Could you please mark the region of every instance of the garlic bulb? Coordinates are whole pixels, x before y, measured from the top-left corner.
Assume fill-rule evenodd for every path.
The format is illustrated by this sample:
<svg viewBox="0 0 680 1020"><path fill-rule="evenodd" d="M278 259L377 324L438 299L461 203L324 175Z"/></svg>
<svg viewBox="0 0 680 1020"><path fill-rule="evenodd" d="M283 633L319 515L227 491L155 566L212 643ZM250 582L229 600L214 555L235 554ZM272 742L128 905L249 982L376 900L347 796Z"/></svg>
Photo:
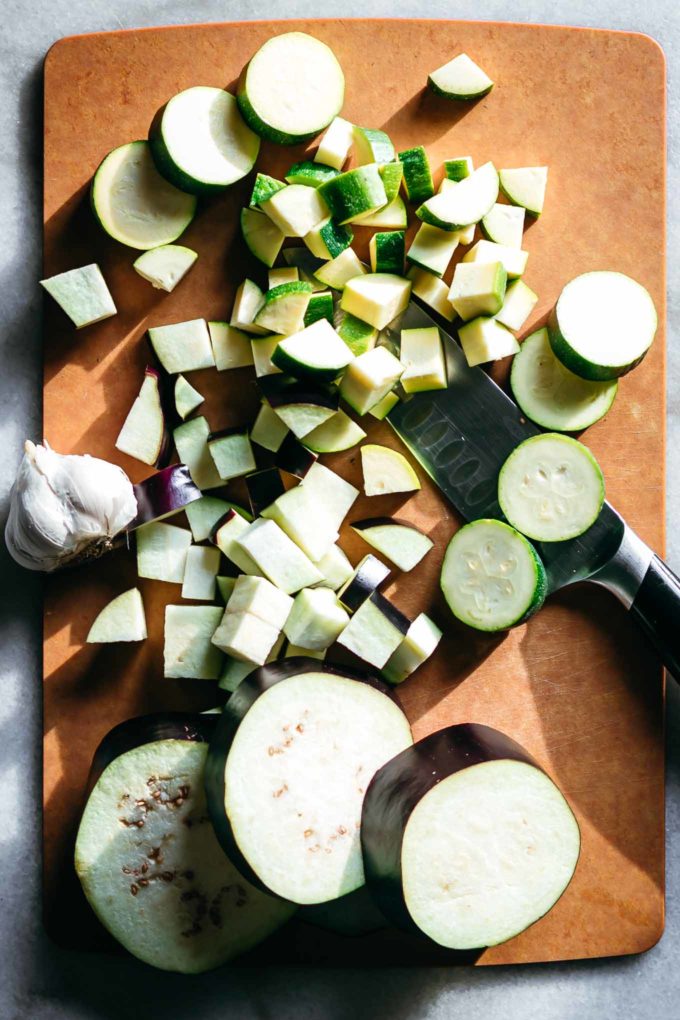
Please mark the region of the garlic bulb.
<svg viewBox="0 0 680 1020"><path fill-rule="evenodd" d="M11 495L10 508L5 533L6 544L12 557L21 565L32 570L52 571L58 567L83 559L95 557L110 547L112 538L126 527L137 513L137 503L132 484L122 469L103 460L86 455L59 455L46 444L42 446L26 441L24 454Z"/></svg>

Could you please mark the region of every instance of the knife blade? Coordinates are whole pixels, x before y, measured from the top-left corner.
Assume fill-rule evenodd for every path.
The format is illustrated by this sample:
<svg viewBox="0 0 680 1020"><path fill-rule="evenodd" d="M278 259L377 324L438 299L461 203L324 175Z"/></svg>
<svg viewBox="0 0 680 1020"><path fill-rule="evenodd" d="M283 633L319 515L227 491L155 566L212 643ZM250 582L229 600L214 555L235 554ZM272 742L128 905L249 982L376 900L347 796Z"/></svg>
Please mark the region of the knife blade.
<svg viewBox="0 0 680 1020"><path fill-rule="evenodd" d="M525 418L515 402L479 367L469 367L460 346L414 298L399 321L384 331L381 341L391 346L402 328L437 327L443 342L447 367L448 389L405 395L386 418L388 422L465 521L488 517L503 518L497 498L498 473L505 460L517 445L541 430ZM549 590L553 592L568 584L591 578L614 558L622 545L626 528L622 519L609 503L605 503L598 519L584 535L570 541L535 544L546 568Z"/></svg>

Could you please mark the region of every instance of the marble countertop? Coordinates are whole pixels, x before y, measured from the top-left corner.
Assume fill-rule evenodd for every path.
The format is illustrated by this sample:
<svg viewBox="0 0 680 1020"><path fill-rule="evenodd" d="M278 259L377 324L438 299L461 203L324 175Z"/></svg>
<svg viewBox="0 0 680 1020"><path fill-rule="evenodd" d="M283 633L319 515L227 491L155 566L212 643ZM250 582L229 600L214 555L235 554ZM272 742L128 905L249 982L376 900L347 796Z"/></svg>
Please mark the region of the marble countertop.
<svg viewBox="0 0 680 1020"><path fill-rule="evenodd" d="M443 1020L464 1013L489 1018L559 1020L671 1020L679 1015L680 979L680 691L669 683L667 777L667 925L660 943L643 956L528 967L343 971L274 969L221 971L195 979L153 972L130 958L66 952L51 944L42 931L40 903L40 581L15 567L0 547L0 807L4 821L0 826L0 1016L5 1020L46 1020L50 1018L204 1018L339 1020L344 1017ZM680 13L676 0L656 0L642 5L631 0L475 0L416 2L339 0L322 9L310 0L288 0L287 5L251 0L195 0L190 4L167 0L3 0L0 42L0 192L3 214L0 253L0 343L3 354L0 390L0 525L4 526L8 494L24 438L40 436L41 299L34 282L39 278L41 243L41 101L43 57L51 44L64 35L153 25L279 17L349 16L452 17L579 25L644 32L659 40L667 55L669 88L669 251L677 249L680 220ZM680 322L680 260L669 258L668 488L667 492L668 560L680 572L680 348L674 341Z"/></svg>

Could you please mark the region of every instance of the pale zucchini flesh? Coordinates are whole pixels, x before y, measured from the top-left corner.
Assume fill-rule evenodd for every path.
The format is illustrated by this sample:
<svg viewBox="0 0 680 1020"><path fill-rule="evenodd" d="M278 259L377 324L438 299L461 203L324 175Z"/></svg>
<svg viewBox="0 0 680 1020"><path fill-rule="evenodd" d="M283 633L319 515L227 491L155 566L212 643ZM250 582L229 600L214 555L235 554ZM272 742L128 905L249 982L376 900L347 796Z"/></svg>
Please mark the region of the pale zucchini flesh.
<svg viewBox="0 0 680 1020"><path fill-rule="evenodd" d="M43 287L59 305L78 329L101 321L116 314L117 309L98 264L93 264L77 268L40 281Z"/></svg>

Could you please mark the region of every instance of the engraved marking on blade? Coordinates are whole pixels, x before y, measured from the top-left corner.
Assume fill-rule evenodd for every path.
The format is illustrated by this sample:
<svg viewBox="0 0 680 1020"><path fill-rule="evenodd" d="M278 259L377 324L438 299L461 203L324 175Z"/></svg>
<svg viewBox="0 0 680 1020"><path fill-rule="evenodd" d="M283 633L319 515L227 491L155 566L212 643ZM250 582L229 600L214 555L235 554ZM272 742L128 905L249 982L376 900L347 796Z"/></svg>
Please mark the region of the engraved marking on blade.
<svg viewBox="0 0 680 1020"><path fill-rule="evenodd" d="M419 442L424 449L432 448L449 434L451 430L451 426L448 421L440 421L431 426L419 436Z"/></svg>
<svg viewBox="0 0 680 1020"><path fill-rule="evenodd" d="M472 507L479 503L488 503L488 501L495 493L497 489L497 483L493 480L487 480L477 483L465 496L465 501L468 506Z"/></svg>
<svg viewBox="0 0 680 1020"><path fill-rule="evenodd" d="M478 472L481 465L478 459L472 458L463 462L449 475L449 479L452 484L459 486L463 483L473 478Z"/></svg>
<svg viewBox="0 0 680 1020"><path fill-rule="evenodd" d="M428 403L419 403L415 406L407 409L403 416L399 427L402 429L416 429L423 425L429 418L432 412L434 404Z"/></svg>
<svg viewBox="0 0 680 1020"><path fill-rule="evenodd" d="M458 460L465 450L466 445L464 439L457 439L448 443L440 450L436 454L433 459L434 465L439 468L448 466Z"/></svg>

